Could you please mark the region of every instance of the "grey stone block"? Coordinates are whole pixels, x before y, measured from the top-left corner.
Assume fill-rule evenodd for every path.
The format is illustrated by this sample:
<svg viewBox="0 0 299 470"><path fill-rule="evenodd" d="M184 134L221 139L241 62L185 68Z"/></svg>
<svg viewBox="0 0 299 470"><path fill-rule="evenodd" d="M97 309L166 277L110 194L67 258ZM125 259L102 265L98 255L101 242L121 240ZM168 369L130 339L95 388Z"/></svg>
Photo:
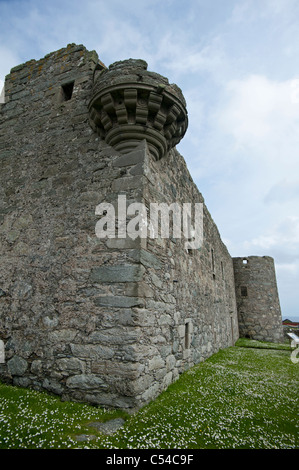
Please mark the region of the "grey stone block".
<svg viewBox="0 0 299 470"><path fill-rule="evenodd" d="M115 296L102 296L104 297L99 297L95 299L94 300L95 305L99 306L110 307L116 307L125 308L137 306L142 307L144 304L144 300L140 298L135 297Z"/></svg>
<svg viewBox="0 0 299 470"><path fill-rule="evenodd" d="M143 184L143 176L141 175L134 175L136 176L131 176L119 178L113 181L112 186L112 190L115 191L125 191L130 189L141 188Z"/></svg>
<svg viewBox="0 0 299 470"><path fill-rule="evenodd" d="M118 167L131 166L136 164L143 163L145 156L145 149L141 148L137 150L137 149L127 154L121 156L115 160L114 159L113 165Z"/></svg>
<svg viewBox="0 0 299 470"><path fill-rule="evenodd" d="M148 251L143 249L139 249L141 250L132 250L130 253L130 257L136 261L137 262L141 262L144 266L157 269L161 269L163 265L162 261L155 255Z"/></svg>
<svg viewBox="0 0 299 470"><path fill-rule="evenodd" d="M116 265L114 266L104 266L98 267L93 269L90 277L93 282L102 283L109 283L132 282L137 282L141 280L143 276L145 270L143 266L137 265Z"/></svg>
<svg viewBox="0 0 299 470"><path fill-rule="evenodd" d="M8 365L8 369L12 376L13 375L22 376L26 372L28 365L27 361L21 357L17 356L15 356L9 360L7 364Z"/></svg>
<svg viewBox="0 0 299 470"><path fill-rule="evenodd" d="M102 379L95 375L91 374L79 374L81 375L76 375L69 378L66 382L67 387L72 388L77 388L81 390L85 390L102 389L106 389L107 385Z"/></svg>

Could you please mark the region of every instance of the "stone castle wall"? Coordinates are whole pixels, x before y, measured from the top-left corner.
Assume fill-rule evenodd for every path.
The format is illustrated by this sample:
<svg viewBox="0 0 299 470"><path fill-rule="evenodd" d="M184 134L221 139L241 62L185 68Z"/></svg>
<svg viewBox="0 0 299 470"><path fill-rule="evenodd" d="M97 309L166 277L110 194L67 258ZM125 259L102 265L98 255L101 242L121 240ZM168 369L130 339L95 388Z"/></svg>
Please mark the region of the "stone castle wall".
<svg viewBox="0 0 299 470"><path fill-rule="evenodd" d="M235 279L237 305L239 322L239 328L240 336L247 337L257 340L277 342L283 341L283 331L280 306L275 272L274 259L268 256L250 256L245 258L233 258Z"/></svg>
<svg viewBox="0 0 299 470"><path fill-rule="evenodd" d="M110 94L99 95L99 81L106 68L99 60L96 53L87 51L83 46L70 45L37 61L31 61L13 69L6 80L6 103L0 106L0 192L0 339L5 345L5 361L0 366L0 378L18 385L48 390L69 399L122 408L134 409L154 398L185 370L222 348L233 345L239 336L233 262L204 203L203 198L192 180L183 158L173 146L185 131L186 117L180 93L176 88L169 89L167 80L158 78L159 88L153 88L152 81L157 76L151 72L147 83L142 61L138 61L138 77L146 84L122 93L117 83ZM119 196L126 196L127 205L140 202L149 209L151 203L203 203L203 244L196 250L185 249L185 238L166 237L150 238L99 238L94 231L103 214L95 212L100 203L111 203L117 212ZM137 117L143 124L134 126L129 147L116 149L104 140L106 131L115 138L117 124L125 121L126 133L135 107ZM144 124L144 103L147 99L150 111L148 123ZM135 216L127 213L127 223ZM124 99L129 111L124 114ZM143 130L151 127L149 135Z"/></svg>

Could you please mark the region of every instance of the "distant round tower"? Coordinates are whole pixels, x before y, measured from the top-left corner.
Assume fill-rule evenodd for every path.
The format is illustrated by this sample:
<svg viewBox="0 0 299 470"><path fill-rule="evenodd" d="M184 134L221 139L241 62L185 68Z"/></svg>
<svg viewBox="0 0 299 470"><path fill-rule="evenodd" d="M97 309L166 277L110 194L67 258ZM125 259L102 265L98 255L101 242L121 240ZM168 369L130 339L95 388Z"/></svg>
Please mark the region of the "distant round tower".
<svg viewBox="0 0 299 470"><path fill-rule="evenodd" d="M252 339L263 341L278 342L283 341L283 334L281 312L276 280L274 261L272 257L266 256L261 257L257 256L242 257L233 258L237 307L239 322L239 331L240 337L248 337Z"/></svg>

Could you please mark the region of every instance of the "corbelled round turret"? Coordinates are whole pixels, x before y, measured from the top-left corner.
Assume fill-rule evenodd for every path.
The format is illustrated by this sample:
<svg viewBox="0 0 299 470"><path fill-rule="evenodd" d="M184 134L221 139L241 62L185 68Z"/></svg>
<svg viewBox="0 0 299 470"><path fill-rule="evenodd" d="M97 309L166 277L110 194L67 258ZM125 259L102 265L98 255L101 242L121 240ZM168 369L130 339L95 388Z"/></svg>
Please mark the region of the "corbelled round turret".
<svg viewBox="0 0 299 470"><path fill-rule="evenodd" d="M127 153L134 149L142 140L146 139L150 151L157 160L163 157L167 151L179 143L187 130L188 120L185 100L181 91L176 85L170 84L166 78L158 74L147 70L147 63L142 60L127 59L129 60L116 62L96 75L94 79L93 95L89 105L90 122L94 130L110 145L121 153Z"/></svg>

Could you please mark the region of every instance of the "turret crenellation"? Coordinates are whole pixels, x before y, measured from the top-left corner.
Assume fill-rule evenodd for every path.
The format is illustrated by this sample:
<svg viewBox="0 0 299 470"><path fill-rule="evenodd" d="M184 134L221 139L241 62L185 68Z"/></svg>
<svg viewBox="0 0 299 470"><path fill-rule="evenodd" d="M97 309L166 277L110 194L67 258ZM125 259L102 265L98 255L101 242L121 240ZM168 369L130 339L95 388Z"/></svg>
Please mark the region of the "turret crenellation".
<svg viewBox="0 0 299 470"><path fill-rule="evenodd" d="M133 150L143 139L147 141L151 154L159 161L169 150L179 143L185 134L188 124L188 120L185 100L181 91L178 86L169 83L166 78L156 73L147 70L147 63L143 60L128 59L123 61L116 62L107 69L103 70L95 76L93 88L93 95L89 105L90 122L94 130L110 145L120 152L125 154Z"/></svg>

